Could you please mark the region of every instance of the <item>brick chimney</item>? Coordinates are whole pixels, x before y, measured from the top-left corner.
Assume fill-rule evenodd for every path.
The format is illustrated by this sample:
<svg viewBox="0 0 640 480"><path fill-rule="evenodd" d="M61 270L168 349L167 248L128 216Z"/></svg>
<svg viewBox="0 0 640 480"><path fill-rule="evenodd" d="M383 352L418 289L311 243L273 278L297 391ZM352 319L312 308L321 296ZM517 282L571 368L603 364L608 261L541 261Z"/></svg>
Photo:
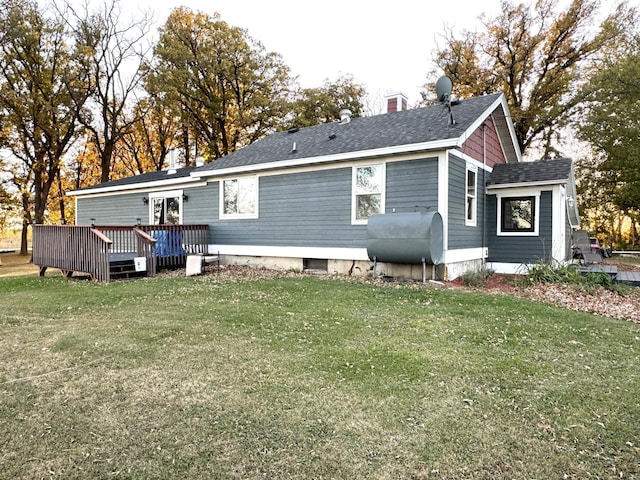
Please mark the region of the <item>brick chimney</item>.
<svg viewBox="0 0 640 480"><path fill-rule="evenodd" d="M386 113L390 113L409 109L408 108L408 98L401 92L393 92L395 93L386 94L384 98L385 98L386 102Z"/></svg>

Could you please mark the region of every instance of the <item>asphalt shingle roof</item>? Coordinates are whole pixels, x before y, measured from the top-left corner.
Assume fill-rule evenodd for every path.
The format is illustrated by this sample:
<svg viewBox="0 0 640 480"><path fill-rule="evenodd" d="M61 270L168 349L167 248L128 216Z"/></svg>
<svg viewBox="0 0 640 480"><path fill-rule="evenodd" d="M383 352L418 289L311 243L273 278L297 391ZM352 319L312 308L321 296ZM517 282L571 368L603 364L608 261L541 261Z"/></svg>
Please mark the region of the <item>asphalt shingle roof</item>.
<svg viewBox="0 0 640 480"><path fill-rule="evenodd" d="M549 182L565 180L569 180L572 176L572 160L568 158L560 158L556 159L544 160L532 162L523 162L512 164L501 164L495 165L492 172L487 181L487 185L504 185L537 182Z"/></svg>
<svg viewBox="0 0 640 480"><path fill-rule="evenodd" d="M465 131L499 98L500 94L496 94L462 100L452 106L454 125L449 126L449 112L446 106L438 105L367 117L352 118L349 123L336 122L272 134L256 142L202 167L198 171L204 172L288 160L304 159L329 155L352 153L360 151L415 144L458 138Z"/></svg>
<svg viewBox="0 0 640 480"><path fill-rule="evenodd" d="M102 183L76 190L77 191L86 191L99 188L119 187L121 186L136 185L142 183L146 183L176 179L181 178L189 178L191 172L195 170L195 167L176 168L175 173L170 174L165 170L140 174L127 177Z"/></svg>
<svg viewBox="0 0 640 480"><path fill-rule="evenodd" d="M500 93L456 101L452 106L453 125L449 125L449 109L442 104L367 117L353 118L347 123L336 122L298 129L274 133L209 164L199 167L178 168L175 174L168 175L166 171L147 173L107 182L77 190L83 192L96 189L125 187L148 183L189 177L191 173L213 173L218 170L256 165L289 160L310 159L332 155L347 154L363 151L417 144L446 140L451 140L452 146L488 108L498 100Z"/></svg>

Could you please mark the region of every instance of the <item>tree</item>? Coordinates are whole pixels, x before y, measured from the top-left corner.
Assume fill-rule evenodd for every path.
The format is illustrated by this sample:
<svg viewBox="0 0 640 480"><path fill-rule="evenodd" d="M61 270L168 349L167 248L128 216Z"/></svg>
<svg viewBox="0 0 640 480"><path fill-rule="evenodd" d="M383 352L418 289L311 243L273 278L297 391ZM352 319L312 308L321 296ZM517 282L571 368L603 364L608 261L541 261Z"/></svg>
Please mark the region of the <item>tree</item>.
<svg viewBox="0 0 640 480"><path fill-rule="evenodd" d="M132 98L142 86L147 70L143 68L148 49L143 42L149 32L151 20L147 14L138 19L123 21L118 0L106 0L94 12L85 11L75 15L77 23L74 28L77 40L84 46L87 67L91 73L92 98L93 102L90 114L82 117L83 123L90 133L90 138L99 154L101 171L101 182L109 181L114 161L114 153L118 145L129 132L132 125L139 119L129 111Z"/></svg>
<svg viewBox="0 0 640 480"><path fill-rule="evenodd" d="M0 44L0 111L3 129L2 141L20 165L14 167L12 180L20 192L23 210L23 242L22 249L26 254L26 230L32 222L43 224L50 190L56 179L61 166L61 160L79 133L79 118L88 94L87 77L81 61L81 52L70 44L67 30L60 18L51 16L40 10L35 2L26 2L19 0L3 0L0 16L0 30L2 37Z"/></svg>
<svg viewBox="0 0 640 480"><path fill-rule="evenodd" d="M584 98L579 88L586 66L604 51L628 40L629 31L636 23L636 11L623 1L600 24L596 31L592 33L592 25L598 15L597 0L571 0L565 10L557 12L558 0L537 0L534 5L516 4L502 0L500 14L491 20L481 16L483 32L464 31L461 39L455 38L451 32L445 33L445 46L437 51L435 61L439 68L454 81L454 93L460 98L503 91L508 102L520 148L524 152L534 145L542 147L544 157L555 155L554 141Z"/></svg>
<svg viewBox="0 0 640 480"><path fill-rule="evenodd" d="M245 30L228 25L217 14L213 17L181 7L172 11L160 32L160 38L155 48L153 62L149 67L151 72L147 84L147 90L155 94L163 93L168 101L175 102L175 111L180 113L185 158L201 155L209 159L217 159L257 140L281 125L286 113L290 82L289 71L278 54L266 52L263 46L249 36Z"/></svg>
<svg viewBox="0 0 640 480"><path fill-rule="evenodd" d="M623 50L616 52L605 60L584 90L587 101L583 107L579 132L582 138L590 143L599 161L593 165L594 174L598 176L598 181L589 184L592 190L608 192L607 201L614 204L619 210L632 219L630 243L640 244L638 236L640 218L640 36Z"/></svg>
<svg viewBox="0 0 640 480"><path fill-rule="evenodd" d="M0 178L0 232L4 229L7 223L8 219L12 214L17 201L10 191L10 188L6 179ZM6 171L1 158L0 161L0 170Z"/></svg>
<svg viewBox="0 0 640 480"><path fill-rule="evenodd" d="M161 171L166 165L166 161L170 151L179 145L179 128L181 120L179 115L172 114L171 107L167 105L159 95L150 95L138 102L134 110L134 116L136 120L131 126L130 130L123 138L123 145L119 150L123 165L131 175L152 171Z"/></svg>
<svg viewBox="0 0 640 480"><path fill-rule="evenodd" d="M325 81L322 87L316 88L309 88L301 90L292 106L294 117L291 123L291 127L304 127L341 120L340 110L349 109L355 118L363 115L366 92L364 85L356 83L351 75L347 75L338 78L335 82Z"/></svg>

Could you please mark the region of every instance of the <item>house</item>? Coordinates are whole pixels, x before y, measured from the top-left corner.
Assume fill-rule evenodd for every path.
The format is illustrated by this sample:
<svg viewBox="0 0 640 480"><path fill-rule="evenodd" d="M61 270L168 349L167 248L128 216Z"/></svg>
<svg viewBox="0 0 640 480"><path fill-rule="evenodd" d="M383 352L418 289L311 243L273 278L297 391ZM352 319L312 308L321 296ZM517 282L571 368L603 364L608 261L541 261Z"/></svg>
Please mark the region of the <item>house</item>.
<svg viewBox="0 0 640 480"><path fill-rule="evenodd" d="M388 113L354 119L345 111L342 121L275 133L214 162L190 168L177 168L115 180L68 193L76 198L76 224L122 225L176 223L208 224L209 250L221 254L224 263L247 264L288 269L310 269L347 274L368 274L375 265L376 272L397 277L424 278L425 264L434 279L452 279L488 263L496 271L514 272L523 265L541 260L568 261L571 257L569 234L578 221L571 159L523 163L504 95L500 93L408 110L402 93L388 96ZM392 251L414 252L400 258ZM389 238L370 241L381 232ZM420 253L425 244L430 251L426 256ZM385 227L372 233L374 223Z"/></svg>

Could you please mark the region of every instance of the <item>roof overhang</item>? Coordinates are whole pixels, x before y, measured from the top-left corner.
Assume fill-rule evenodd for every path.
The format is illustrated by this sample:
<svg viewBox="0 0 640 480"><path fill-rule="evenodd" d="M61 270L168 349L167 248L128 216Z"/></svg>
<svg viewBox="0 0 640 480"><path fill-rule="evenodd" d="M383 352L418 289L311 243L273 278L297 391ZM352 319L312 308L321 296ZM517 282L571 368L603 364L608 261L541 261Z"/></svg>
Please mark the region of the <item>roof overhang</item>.
<svg viewBox="0 0 640 480"><path fill-rule="evenodd" d="M199 177L181 177L177 179L160 180L151 182L144 182L113 186L92 188L88 189L71 191L66 193L67 196L86 196L98 194L135 191L153 189L173 189L183 187L192 187L206 184L206 182L198 182Z"/></svg>
<svg viewBox="0 0 640 480"><path fill-rule="evenodd" d="M539 187L555 185L565 185L569 183L569 179L558 179L556 180L551 180L532 182L524 182L504 184L487 185L486 189L487 193L493 190L512 189L517 188L536 187Z"/></svg>
<svg viewBox="0 0 640 480"><path fill-rule="evenodd" d="M293 160L284 160L247 165L192 172L191 175L198 178L215 177L220 177L229 175L260 171L275 170L322 164L339 163L350 161L392 156L411 153L433 151L437 151L458 146L459 137L430 142L420 143L375 149L341 153L341 154L301 158Z"/></svg>

